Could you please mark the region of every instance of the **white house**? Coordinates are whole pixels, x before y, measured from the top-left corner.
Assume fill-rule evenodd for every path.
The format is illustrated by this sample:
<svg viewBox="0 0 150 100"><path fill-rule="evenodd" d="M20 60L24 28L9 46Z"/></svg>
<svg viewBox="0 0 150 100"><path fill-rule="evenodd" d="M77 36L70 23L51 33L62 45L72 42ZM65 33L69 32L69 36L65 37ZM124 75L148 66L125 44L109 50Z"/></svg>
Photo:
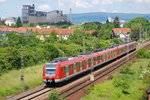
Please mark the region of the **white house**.
<svg viewBox="0 0 150 100"><path fill-rule="evenodd" d="M113 34L112 37L114 38L127 39L128 39L131 32L131 29L129 28L113 28L112 30Z"/></svg>
<svg viewBox="0 0 150 100"><path fill-rule="evenodd" d="M9 26L17 24L16 23L16 18L14 17L8 17L10 18L6 18L5 24Z"/></svg>

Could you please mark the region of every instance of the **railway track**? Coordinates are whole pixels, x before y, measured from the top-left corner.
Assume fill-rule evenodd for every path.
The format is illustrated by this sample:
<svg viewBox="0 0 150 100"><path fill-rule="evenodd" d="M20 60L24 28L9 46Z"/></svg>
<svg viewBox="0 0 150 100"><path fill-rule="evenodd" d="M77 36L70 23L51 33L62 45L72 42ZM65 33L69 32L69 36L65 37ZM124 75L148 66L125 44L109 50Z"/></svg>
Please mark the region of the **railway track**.
<svg viewBox="0 0 150 100"><path fill-rule="evenodd" d="M22 93L16 96L12 97L10 97L7 99L5 100L31 100L35 98L39 98L37 97L39 96L46 93L50 92L52 89L53 88L48 88L44 85L40 85L42 86L39 86L35 88L28 91Z"/></svg>
<svg viewBox="0 0 150 100"><path fill-rule="evenodd" d="M59 91L60 91L61 94L59 95L63 98L66 98L68 100L77 100L77 98L71 98L77 94L79 97L80 99L82 92L83 94L83 89L87 88L94 84L98 83L102 78L106 77L121 66L122 65L124 64L135 57L136 57L136 51L135 51L131 53L127 56L127 55L106 66L103 68L97 70L90 75L87 75L79 79L74 82L68 84L61 87L54 87ZM44 85L42 85L38 87L22 93L18 95L13 97L10 97L6 100L47 100L48 96L48 94L55 88L48 88ZM143 44L138 46L137 49L138 50L142 48L146 47L150 45L150 40L149 42L143 43ZM95 79L92 79L93 78Z"/></svg>
<svg viewBox="0 0 150 100"><path fill-rule="evenodd" d="M125 56L110 64L105 67L106 68L100 71L99 70L93 73L94 80L93 81L89 81L91 80L90 77L88 77L85 79L81 81L77 84L76 84L71 87L64 89L66 90L61 91L61 97L63 98L67 98L67 100L78 100L77 97L78 97L76 94L76 98L71 98L74 97L77 92L79 91L78 95L79 94L80 94L79 97L80 99L80 96L83 92L84 89L90 87L92 85L96 84L98 80L100 80L105 77L107 76L117 69L122 65L126 63L136 57L136 51L135 51L131 53L130 54ZM143 44L138 46L137 49L138 50L143 48L147 48L150 44L150 42L147 42Z"/></svg>
<svg viewBox="0 0 150 100"><path fill-rule="evenodd" d="M77 95L75 99L71 98L72 97L77 93L75 92L77 92L91 86L92 85L94 85L97 81L102 79L103 78L107 76L117 69L122 65L124 64L135 57L136 57L136 53L135 51L133 52L131 54L130 53L128 58L127 56L120 59L115 62L112 63L107 66L108 67L100 71L99 70L93 73L94 80L93 81L89 81L91 80L90 77L87 78L83 80L77 84L76 84L71 87L64 89L66 90L61 91L61 97L63 98L67 98L69 100L78 100L77 97Z"/></svg>

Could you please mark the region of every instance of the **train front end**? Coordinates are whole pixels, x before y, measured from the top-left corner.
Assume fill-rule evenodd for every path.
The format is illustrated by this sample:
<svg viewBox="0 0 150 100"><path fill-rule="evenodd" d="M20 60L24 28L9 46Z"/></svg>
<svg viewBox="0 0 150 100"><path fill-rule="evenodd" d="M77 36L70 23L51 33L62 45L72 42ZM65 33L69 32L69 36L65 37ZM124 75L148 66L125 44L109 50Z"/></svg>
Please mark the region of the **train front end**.
<svg viewBox="0 0 150 100"><path fill-rule="evenodd" d="M56 75L57 63L46 63L43 68L43 80L46 84L47 85L55 83Z"/></svg>

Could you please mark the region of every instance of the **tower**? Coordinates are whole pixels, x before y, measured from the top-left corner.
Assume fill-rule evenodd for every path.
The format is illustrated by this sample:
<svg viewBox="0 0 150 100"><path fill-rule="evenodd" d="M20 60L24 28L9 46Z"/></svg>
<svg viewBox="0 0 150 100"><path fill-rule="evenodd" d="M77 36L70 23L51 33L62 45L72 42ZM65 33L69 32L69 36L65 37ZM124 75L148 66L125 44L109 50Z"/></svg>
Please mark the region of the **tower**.
<svg viewBox="0 0 150 100"><path fill-rule="evenodd" d="M72 25L72 8L70 8L70 22Z"/></svg>

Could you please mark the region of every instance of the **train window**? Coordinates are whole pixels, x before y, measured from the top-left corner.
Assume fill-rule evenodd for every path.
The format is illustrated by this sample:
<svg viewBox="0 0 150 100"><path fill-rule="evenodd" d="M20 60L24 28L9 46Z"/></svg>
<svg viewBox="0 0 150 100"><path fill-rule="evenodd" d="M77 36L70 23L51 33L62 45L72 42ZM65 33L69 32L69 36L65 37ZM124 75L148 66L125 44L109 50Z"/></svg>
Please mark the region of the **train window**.
<svg viewBox="0 0 150 100"><path fill-rule="evenodd" d="M76 65L76 69L80 68L80 62L77 62Z"/></svg>
<svg viewBox="0 0 150 100"><path fill-rule="evenodd" d="M110 54L112 53L108 52L108 57L110 57Z"/></svg>
<svg viewBox="0 0 150 100"><path fill-rule="evenodd" d="M64 69L65 75L67 72L67 68L65 66Z"/></svg>
<svg viewBox="0 0 150 100"><path fill-rule="evenodd" d="M102 60L102 55L100 55L100 60Z"/></svg>
<svg viewBox="0 0 150 100"><path fill-rule="evenodd" d="M86 61L83 61L82 64L83 67L86 66Z"/></svg>
<svg viewBox="0 0 150 100"><path fill-rule="evenodd" d="M97 57L98 61L100 60L100 56Z"/></svg>
<svg viewBox="0 0 150 100"><path fill-rule="evenodd" d="M102 56L104 55L101 55L101 59L102 61L104 57Z"/></svg>
<svg viewBox="0 0 150 100"><path fill-rule="evenodd" d="M94 62L95 64L97 60L95 56L94 58Z"/></svg>
<svg viewBox="0 0 150 100"><path fill-rule="evenodd" d="M113 56L115 56L115 51L113 51Z"/></svg>
<svg viewBox="0 0 150 100"><path fill-rule="evenodd" d="M74 71L76 68L76 64L74 64L73 67Z"/></svg>
<svg viewBox="0 0 150 100"><path fill-rule="evenodd" d="M91 64L91 59L88 59L88 64Z"/></svg>
<svg viewBox="0 0 150 100"><path fill-rule="evenodd" d="M73 65L69 65L69 71L73 71Z"/></svg>
<svg viewBox="0 0 150 100"><path fill-rule="evenodd" d="M109 53L106 53L106 57L108 58Z"/></svg>
<svg viewBox="0 0 150 100"><path fill-rule="evenodd" d="M62 73L65 74L65 67L62 67Z"/></svg>
<svg viewBox="0 0 150 100"><path fill-rule="evenodd" d="M66 72L69 72L69 67L67 66L68 67L64 67L66 68Z"/></svg>
<svg viewBox="0 0 150 100"><path fill-rule="evenodd" d="M107 52L105 55L105 59L107 59Z"/></svg>
<svg viewBox="0 0 150 100"><path fill-rule="evenodd" d="M82 61L81 63L80 61L80 67L84 66L83 65Z"/></svg>
<svg viewBox="0 0 150 100"><path fill-rule="evenodd" d="M109 53L106 53L106 58L108 58Z"/></svg>

